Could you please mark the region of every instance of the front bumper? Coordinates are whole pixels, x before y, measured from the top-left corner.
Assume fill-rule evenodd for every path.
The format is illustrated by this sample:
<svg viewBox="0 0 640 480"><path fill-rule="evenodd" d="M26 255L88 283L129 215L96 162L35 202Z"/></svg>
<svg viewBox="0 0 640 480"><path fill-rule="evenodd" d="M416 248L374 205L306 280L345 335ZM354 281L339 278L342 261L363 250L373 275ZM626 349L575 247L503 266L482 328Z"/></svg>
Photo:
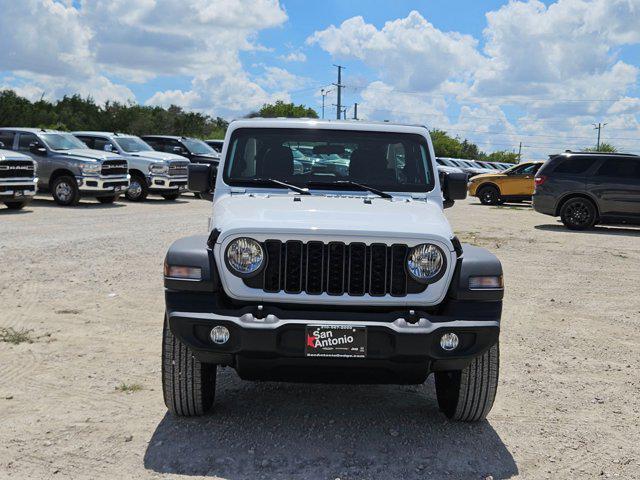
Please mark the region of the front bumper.
<svg viewBox="0 0 640 480"><path fill-rule="evenodd" d="M219 304L215 299L219 295L181 292L167 290L166 295L169 327L175 336L190 347L201 361L233 366L244 379L286 379L281 373L287 369L295 368L305 370L321 368L357 369L391 373L392 383L417 383L431 371L444 370L460 370L499 340L501 302L466 302L464 308L451 308L438 314L408 310L382 311L374 309L340 311L329 309L292 309L282 305L244 305ZM318 358L305 356L306 325L330 325L363 326L367 328L367 358ZM213 343L209 336L211 329L218 325L226 326L230 333L230 340L221 346ZM449 352L440 348L440 337L446 333L456 333L461 341L457 349ZM404 373L419 381L403 381Z"/></svg>
<svg viewBox="0 0 640 480"><path fill-rule="evenodd" d="M36 194L38 178L8 178L0 180L0 199L4 200L13 199L23 199L26 197L32 197Z"/></svg>
<svg viewBox="0 0 640 480"><path fill-rule="evenodd" d="M86 196L93 196L110 195L127 192L130 182L130 174L125 175L111 176L76 176L76 179L81 195Z"/></svg>
<svg viewBox="0 0 640 480"><path fill-rule="evenodd" d="M188 176L172 176L154 175L150 175L148 180L149 184L149 189L152 191L186 191L187 188Z"/></svg>

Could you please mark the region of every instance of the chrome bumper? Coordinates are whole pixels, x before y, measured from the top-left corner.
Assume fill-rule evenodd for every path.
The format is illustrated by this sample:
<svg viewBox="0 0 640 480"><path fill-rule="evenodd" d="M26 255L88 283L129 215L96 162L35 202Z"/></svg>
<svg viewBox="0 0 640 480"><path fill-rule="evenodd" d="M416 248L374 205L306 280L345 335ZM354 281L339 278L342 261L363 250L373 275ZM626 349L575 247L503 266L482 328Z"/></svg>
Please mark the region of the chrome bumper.
<svg viewBox="0 0 640 480"><path fill-rule="evenodd" d="M149 175L149 188L152 190L173 190L171 191L180 190L186 190L187 186L188 176L175 176L153 175Z"/></svg>
<svg viewBox="0 0 640 480"><path fill-rule="evenodd" d="M38 178L17 178L9 178L0 180L0 191L0 197L8 197L12 198L17 197L31 197L36 194Z"/></svg>
<svg viewBox="0 0 640 480"><path fill-rule="evenodd" d="M76 176L79 189L82 193L100 192L101 193L110 192L119 193L128 190L130 182L130 174L125 175L113 176Z"/></svg>

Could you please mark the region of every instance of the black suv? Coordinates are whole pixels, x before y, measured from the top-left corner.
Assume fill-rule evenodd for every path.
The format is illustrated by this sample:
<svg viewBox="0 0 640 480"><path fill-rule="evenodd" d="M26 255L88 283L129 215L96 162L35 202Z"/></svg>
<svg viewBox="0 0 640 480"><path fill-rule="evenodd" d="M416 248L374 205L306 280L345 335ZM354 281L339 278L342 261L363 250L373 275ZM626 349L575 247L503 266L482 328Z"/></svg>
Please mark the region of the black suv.
<svg viewBox="0 0 640 480"><path fill-rule="evenodd" d="M186 157L193 163L213 164L217 168L221 155L205 142L199 139L181 136L146 135L140 137L155 150L170 153L177 154Z"/></svg>
<svg viewBox="0 0 640 480"><path fill-rule="evenodd" d="M569 229L578 230L588 229L597 223L603 224L640 223L640 156L629 154L574 152L568 151L562 154L551 156L540 169L535 178L535 191L533 197L533 206L536 211L553 216L560 216L562 221Z"/></svg>

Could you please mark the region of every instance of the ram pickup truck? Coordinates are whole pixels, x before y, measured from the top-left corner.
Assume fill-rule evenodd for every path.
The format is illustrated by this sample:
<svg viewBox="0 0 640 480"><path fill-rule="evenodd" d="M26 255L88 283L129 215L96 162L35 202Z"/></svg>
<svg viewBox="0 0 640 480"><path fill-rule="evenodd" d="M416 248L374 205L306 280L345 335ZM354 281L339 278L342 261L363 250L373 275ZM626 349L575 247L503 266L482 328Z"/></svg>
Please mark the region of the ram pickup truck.
<svg viewBox="0 0 640 480"><path fill-rule="evenodd" d="M116 153L127 160L131 177L129 188L125 194L126 198L131 201L144 201L149 194L157 194L168 200L176 200L187 187L187 166L189 162L179 155L155 151L151 146L136 136L119 133L83 131L73 134L93 149Z"/></svg>
<svg viewBox="0 0 640 480"><path fill-rule="evenodd" d="M127 161L119 155L104 151L92 150L70 133L46 129L30 128L10 128L0 127L0 138L6 147L29 156L36 162L38 170L38 191L50 192L57 204L67 206L76 205L82 197L96 197L100 203L112 203L129 188L129 178Z"/></svg>
<svg viewBox="0 0 640 480"><path fill-rule="evenodd" d="M32 199L36 192L37 179L36 174L36 164L28 157L19 153L2 149L5 145L0 141L0 202L3 202L9 209L18 210L23 208Z"/></svg>
<svg viewBox="0 0 640 480"><path fill-rule="evenodd" d="M442 210L466 196L466 174L443 174L441 183L427 127L361 122L281 119L248 119L231 122L226 135L220 168L213 186L209 165L189 165L189 189L205 194L214 191L209 234L178 239L166 253L164 275L166 309L162 350L162 378L165 403L171 413L182 416L202 415L213 407L217 366L232 366L243 379L258 380L421 384L433 372L439 406L448 418L473 422L485 418L494 402L498 381L498 345L503 294L502 266L496 257L482 248L459 243ZM300 172L295 170L292 148L307 147L317 155L337 155L348 158L346 173L319 171Z"/></svg>

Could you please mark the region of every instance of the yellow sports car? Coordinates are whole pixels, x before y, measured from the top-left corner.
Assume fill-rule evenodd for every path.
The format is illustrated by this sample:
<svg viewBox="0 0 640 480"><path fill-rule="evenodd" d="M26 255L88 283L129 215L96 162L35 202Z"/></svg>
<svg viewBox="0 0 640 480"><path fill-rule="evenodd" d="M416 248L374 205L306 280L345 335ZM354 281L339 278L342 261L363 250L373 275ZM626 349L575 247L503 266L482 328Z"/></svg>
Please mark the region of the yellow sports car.
<svg viewBox="0 0 640 480"><path fill-rule="evenodd" d="M479 198L482 204L489 205L501 204L510 201L515 201L530 200L534 190L534 176L544 162L523 162L501 172L483 174L471 177L468 183L468 191L470 196L475 196Z"/></svg>

